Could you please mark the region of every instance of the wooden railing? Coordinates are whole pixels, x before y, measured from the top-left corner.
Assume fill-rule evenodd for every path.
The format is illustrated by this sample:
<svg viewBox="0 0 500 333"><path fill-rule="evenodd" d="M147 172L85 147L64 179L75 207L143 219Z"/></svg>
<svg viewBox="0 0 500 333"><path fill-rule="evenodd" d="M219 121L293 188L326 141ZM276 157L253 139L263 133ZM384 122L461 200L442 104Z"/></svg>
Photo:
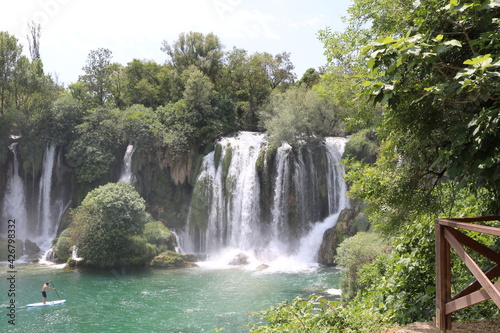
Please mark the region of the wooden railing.
<svg viewBox="0 0 500 333"><path fill-rule="evenodd" d="M457 229L467 230L496 236L500 236L500 228L475 224L471 222L480 222L500 220L500 216L485 216L483 217L453 218L447 219L436 219L435 223L436 231L436 325L443 333L452 328L451 315L454 312L490 299L500 308L500 283L493 284L492 279L500 275L500 254L492 250L486 246L469 237ZM450 251L452 247L477 280L456 295L452 297L451 292L451 272ZM485 273L472 258L464 247L474 251L497 264Z"/></svg>

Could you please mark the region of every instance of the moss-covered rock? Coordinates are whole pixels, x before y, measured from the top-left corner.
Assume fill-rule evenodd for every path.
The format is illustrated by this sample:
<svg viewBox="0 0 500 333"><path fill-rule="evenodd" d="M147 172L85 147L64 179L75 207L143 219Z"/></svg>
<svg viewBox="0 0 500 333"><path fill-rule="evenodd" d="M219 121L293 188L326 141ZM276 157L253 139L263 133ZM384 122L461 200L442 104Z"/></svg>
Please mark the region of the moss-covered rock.
<svg viewBox="0 0 500 333"><path fill-rule="evenodd" d="M337 252L337 248L342 241L348 237L353 235L350 230L350 227L354 220L356 216L355 211L349 208L345 208L339 216L337 224L333 227L326 230L323 236L323 240L318 253L318 263L329 266L335 266L335 259Z"/></svg>
<svg viewBox="0 0 500 333"><path fill-rule="evenodd" d="M151 261L150 266L154 268L186 268L197 267L198 265L193 262L187 260L194 259L194 257L181 254L172 251L168 251L157 256Z"/></svg>

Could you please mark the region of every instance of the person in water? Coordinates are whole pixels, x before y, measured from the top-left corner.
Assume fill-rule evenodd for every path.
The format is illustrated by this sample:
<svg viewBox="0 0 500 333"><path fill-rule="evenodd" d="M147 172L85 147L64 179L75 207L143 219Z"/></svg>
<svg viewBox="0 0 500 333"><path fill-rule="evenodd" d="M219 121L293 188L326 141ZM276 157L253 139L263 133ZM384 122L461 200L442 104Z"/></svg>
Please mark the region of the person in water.
<svg viewBox="0 0 500 333"><path fill-rule="evenodd" d="M54 289L56 288L53 288L49 287L49 283L51 281L46 282L42 287L42 294L43 304L46 304L46 297L47 299L46 289L56 290Z"/></svg>

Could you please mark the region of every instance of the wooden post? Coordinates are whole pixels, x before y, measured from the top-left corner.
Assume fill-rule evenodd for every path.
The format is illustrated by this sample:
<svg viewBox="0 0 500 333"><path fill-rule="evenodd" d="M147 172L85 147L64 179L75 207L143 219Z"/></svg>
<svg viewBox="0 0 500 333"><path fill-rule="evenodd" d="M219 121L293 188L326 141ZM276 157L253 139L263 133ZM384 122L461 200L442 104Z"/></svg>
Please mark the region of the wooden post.
<svg viewBox="0 0 500 333"><path fill-rule="evenodd" d="M450 246L445 237L445 228L447 227L441 225L438 220L435 221L436 237L436 325L443 333L451 329L451 314L446 314L446 303L451 300L451 271L450 250Z"/></svg>

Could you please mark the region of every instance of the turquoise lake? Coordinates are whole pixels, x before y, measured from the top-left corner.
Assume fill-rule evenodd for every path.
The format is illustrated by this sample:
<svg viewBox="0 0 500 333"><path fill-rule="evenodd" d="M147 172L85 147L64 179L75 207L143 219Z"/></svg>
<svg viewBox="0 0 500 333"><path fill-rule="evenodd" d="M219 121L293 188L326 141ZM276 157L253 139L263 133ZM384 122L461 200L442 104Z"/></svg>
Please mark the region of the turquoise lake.
<svg viewBox="0 0 500 333"><path fill-rule="evenodd" d="M258 270L240 267L214 267L202 264L199 268L168 270L140 269L116 269L97 271L93 270L65 269L60 267L37 264L17 264L15 276L15 326L8 323L9 303L12 297L8 297L9 284L6 264L2 264L2 280L0 287L2 313L0 325L0 331L7 332L161 332L195 333L200 332L214 332L217 328L226 333L248 332L246 325L259 319L247 313L260 311L296 297L317 294L333 297L338 287L339 274L337 269L316 267L295 271ZM62 305L33 308L27 308L25 304L41 302L41 288L43 283L51 279L60 297L52 290L48 290L48 300L67 299L66 303Z"/></svg>

